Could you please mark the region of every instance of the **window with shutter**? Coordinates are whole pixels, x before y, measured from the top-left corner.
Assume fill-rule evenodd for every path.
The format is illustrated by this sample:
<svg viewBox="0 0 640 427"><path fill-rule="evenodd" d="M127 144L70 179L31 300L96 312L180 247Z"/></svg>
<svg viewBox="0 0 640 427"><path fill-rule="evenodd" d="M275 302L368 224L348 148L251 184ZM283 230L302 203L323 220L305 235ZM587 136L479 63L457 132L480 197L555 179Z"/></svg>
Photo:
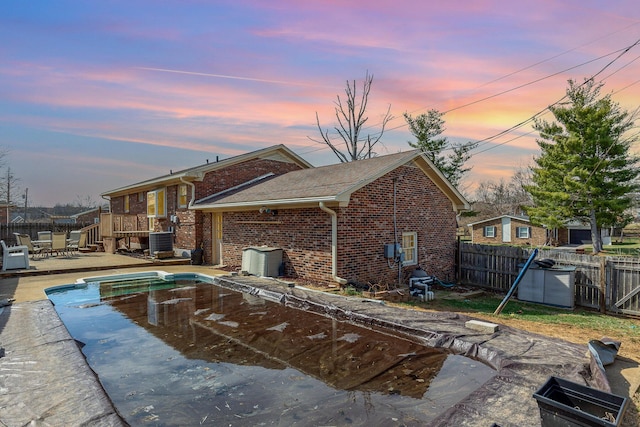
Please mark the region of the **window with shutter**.
<svg viewBox="0 0 640 427"><path fill-rule="evenodd" d="M496 227L494 226L485 226L483 230L483 236L486 237L492 238L496 237Z"/></svg>

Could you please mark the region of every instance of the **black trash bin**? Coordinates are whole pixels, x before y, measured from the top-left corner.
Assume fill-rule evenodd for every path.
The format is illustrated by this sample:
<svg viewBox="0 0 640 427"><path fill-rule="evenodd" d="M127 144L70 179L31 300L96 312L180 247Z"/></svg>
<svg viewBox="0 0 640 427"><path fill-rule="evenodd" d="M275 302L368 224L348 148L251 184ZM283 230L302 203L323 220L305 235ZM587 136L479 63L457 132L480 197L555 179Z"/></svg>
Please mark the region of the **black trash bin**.
<svg viewBox="0 0 640 427"><path fill-rule="evenodd" d="M582 427L599 426L610 427L619 426L623 417L627 402L627 398L609 393L553 376L532 396L537 400L540 412L542 427Z"/></svg>
<svg viewBox="0 0 640 427"><path fill-rule="evenodd" d="M197 249L191 251L191 264L194 265L202 265L203 263L203 249L201 248L195 248Z"/></svg>

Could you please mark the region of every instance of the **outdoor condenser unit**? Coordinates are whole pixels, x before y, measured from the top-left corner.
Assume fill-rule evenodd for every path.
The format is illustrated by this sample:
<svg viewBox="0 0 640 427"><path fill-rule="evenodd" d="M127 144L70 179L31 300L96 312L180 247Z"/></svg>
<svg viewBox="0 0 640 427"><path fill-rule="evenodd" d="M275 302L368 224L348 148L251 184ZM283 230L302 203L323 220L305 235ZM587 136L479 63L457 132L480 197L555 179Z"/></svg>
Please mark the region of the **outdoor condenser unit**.
<svg viewBox="0 0 640 427"><path fill-rule="evenodd" d="M249 274L258 276L271 277L276 277L280 275L280 267L282 263L282 258L283 252L281 248L263 246L259 247L248 247L243 249L241 270Z"/></svg>
<svg viewBox="0 0 640 427"><path fill-rule="evenodd" d="M171 232L150 232L149 235L149 253L152 255L158 252L169 252L173 251L173 236Z"/></svg>

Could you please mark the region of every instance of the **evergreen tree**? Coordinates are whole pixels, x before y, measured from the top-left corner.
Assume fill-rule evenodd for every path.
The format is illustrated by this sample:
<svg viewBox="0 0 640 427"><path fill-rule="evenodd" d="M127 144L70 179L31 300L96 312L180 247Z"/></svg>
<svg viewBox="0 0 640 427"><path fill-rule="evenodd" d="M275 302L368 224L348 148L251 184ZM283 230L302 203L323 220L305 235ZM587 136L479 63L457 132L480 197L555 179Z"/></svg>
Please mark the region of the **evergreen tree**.
<svg viewBox="0 0 640 427"><path fill-rule="evenodd" d="M624 223L624 212L632 205L632 193L638 188L634 180L640 171L635 167L639 157L631 155L629 150L637 135L630 137L626 134L633 126L632 116L611 99L610 95L600 96L601 85L587 79L582 85L569 80L569 86L566 92L567 101L548 107L557 121L550 123L543 120L536 120L534 127L541 134L537 141L542 154L534 160L536 164L532 169L532 185L527 187L534 200L534 207L526 209L533 222L552 228L565 226L567 221L577 220L590 225L594 254L602 250L601 228Z"/></svg>
<svg viewBox="0 0 640 427"><path fill-rule="evenodd" d="M426 155L454 186L458 186L463 176L471 169L470 167L464 168L464 164L471 156L469 152L477 146L477 142L469 142L465 144L449 144L447 138L440 136L445 130L444 125L443 114L436 110L432 109L428 113L419 115L414 118L409 113L403 113L411 132L417 140L416 142L408 142L411 147L419 149ZM452 149L452 152L447 156L442 154L445 150Z"/></svg>

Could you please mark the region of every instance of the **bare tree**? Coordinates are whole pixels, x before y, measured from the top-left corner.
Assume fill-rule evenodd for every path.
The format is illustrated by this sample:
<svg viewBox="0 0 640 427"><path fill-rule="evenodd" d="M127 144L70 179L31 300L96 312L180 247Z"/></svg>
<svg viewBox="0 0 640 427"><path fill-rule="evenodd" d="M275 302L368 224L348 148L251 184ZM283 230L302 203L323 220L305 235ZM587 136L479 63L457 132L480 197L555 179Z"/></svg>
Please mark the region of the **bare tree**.
<svg viewBox="0 0 640 427"><path fill-rule="evenodd" d="M358 101L356 81L351 82L347 81L345 91L346 97L345 101L338 95L335 104L335 113L338 123L334 128L338 136L330 135L329 129L323 129L320 124L319 116L316 111L317 126L323 139L319 140L309 137L312 141L324 144L327 144L342 163L373 157L375 154L373 150L375 145L379 142L384 132L386 124L394 117L390 114L390 104L381 121L381 130L374 135L368 134L365 139L361 139L360 134L368 119L366 112L368 100L374 76L367 72L364 81L361 95ZM344 143L345 150L339 148Z"/></svg>
<svg viewBox="0 0 640 427"><path fill-rule="evenodd" d="M508 182L501 178L498 182L492 181L484 181L480 182L475 192L475 197L474 210L482 214L494 216L503 215L521 215L525 207L532 205L531 195L526 191L526 187L531 181L531 170L527 167L519 167Z"/></svg>

